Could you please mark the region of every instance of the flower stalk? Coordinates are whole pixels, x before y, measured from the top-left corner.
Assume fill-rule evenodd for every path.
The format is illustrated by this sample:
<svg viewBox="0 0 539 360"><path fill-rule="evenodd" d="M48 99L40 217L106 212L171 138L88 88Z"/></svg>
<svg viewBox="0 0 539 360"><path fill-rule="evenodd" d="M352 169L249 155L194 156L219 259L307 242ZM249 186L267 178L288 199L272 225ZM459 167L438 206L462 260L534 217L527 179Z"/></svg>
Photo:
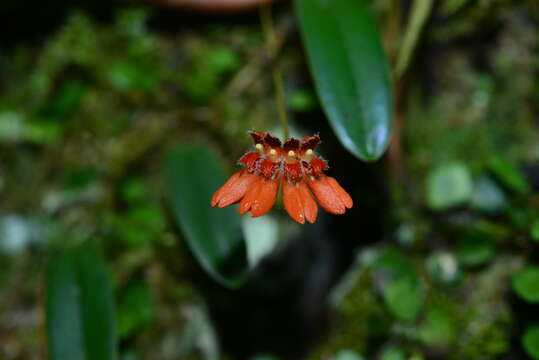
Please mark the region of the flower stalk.
<svg viewBox="0 0 539 360"><path fill-rule="evenodd" d="M285 142L289 137L288 120L287 116L285 96L282 73L276 58L278 49L277 35L273 24L271 6L270 4L263 4L260 8L259 13L261 25L269 55L271 61L272 75L275 91L275 97L278 110L278 114L283 132Z"/></svg>

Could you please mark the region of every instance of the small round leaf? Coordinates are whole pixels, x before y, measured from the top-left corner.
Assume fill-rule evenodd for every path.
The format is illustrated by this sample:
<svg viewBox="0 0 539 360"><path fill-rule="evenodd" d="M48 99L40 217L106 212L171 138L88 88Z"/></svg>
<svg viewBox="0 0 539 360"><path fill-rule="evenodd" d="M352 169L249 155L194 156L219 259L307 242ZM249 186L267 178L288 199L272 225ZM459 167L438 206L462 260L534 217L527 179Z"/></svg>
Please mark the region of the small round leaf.
<svg viewBox="0 0 539 360"><path fill-rule="evenodd" d="M522 344L527 353L531 358L539 360L539 325L535 325L527 328L522 338Z"/></svg>
<svg viewBox="0 0 539 360"><path fill-rule="evenodd" d="M513 288L518 295L525 300L529 302L535 303L539 303L539 267L533 266L528 266L515 275L512 282Z"/></svg>
<svg viewBox="0 0 539 360"><path fill-rule="evenodd" d="M429 175L427 179L427 200L430 207L436 210L444 210L464 203L470 200L473 190L473 182L468 170L463 164L457 163L450 163L441 165L433 170Z"/></svg>

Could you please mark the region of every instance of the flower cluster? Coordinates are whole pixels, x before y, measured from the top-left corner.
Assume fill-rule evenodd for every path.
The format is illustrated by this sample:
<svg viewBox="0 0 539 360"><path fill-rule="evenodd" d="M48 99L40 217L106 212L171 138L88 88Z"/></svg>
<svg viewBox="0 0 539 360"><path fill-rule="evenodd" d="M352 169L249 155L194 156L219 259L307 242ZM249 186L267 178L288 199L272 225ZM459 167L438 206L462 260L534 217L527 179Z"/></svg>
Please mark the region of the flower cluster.
<svg viewBox="0 0 539 360"><path fill-rule="evenodd" d="M292 137L283 143L277 138L268 133L252 131L250 133L255 143L255 151L249 152L240 158L239 163L245 166L243 170L235 174L220 188L216 191L211 200L211 206L222 208L230 205L239 202L239 213L244 214L250 211L253 217L261 216L267 213L275 203L279 186L282 180L282 197L285 209L296 222L304 224L306 220L312 223L316 221L318 210L313 194L324 209L332 214L342 214L354 204L351 197L338 183L334 178L327 176L323 173L328 167L326 161L320 157L316 156L314 151L321 139L317 136L311 136L301 140Z"/></svg>

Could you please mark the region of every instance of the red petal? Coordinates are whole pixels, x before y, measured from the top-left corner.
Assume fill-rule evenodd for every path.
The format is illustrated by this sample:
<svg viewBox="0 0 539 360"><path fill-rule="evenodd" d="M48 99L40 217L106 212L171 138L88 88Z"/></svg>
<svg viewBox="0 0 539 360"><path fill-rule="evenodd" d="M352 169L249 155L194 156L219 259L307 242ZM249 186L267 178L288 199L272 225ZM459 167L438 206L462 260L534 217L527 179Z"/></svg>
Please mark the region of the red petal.
<svg viewBox="0 0 539 360"><path fill-rule="evenodd" d="M318 209L316 203L312 197L305 183L301 182L293 184L283 179L282 193L283 201L286 210L292 219L300 224L304 224L306 218L311 223L316 222L317 213Z"/></svg>
<svg viewBox="0 0 539 360"><path fill-rule="evenodd" d="M286 163L285 166L285 173L287 177L287 179L291 180L292 182L296 182L300 180L302 176L302 170L301 165L298 161L294 163Z"/></svg>
<svg viewBox="0 0 539 360"><path fill-rule="evenodd" d="M258 168L263 175L268 179L273 177L277 168L278 164L269 160L265 159L262 159L259 163Z"/></svg>
<svg viewBox="0 0 539 360"><path fill-rule="evenodd" d="M318 176L322 175L322 172L328 168L326 161L321 158L313 158L310 162L310 166L312 170L313 175L317 177L320 177Z"/></svg>
<svg viewBox="0 0 539 360"><path fill-rule="evenodd" d="M237 202L243 198L248 190L252 185L258 176L259 175L235 173L215 194L212 200L212 206L216 205L220 208L228 206Z"/></svg>
<svg viewBox="0 0 539 360"><path fill-rule="evenodd" d="M327 211L334 214L344 214L346 210L347 206L342 199L342 193L339 193L335 188L333 183L328 179L333 179L327 176L323 175L318 179L308 179L308 184L313 193L316 197L320 205Z"/></svg>
<svg viewBox="0 0 539 360"><path fill-rule="evenodd" d="M251 173L255 171L256 167L256 161L260 158L260 154L257 152L248 152L240 158L239 163L247 166L247 170Z"/></svg>

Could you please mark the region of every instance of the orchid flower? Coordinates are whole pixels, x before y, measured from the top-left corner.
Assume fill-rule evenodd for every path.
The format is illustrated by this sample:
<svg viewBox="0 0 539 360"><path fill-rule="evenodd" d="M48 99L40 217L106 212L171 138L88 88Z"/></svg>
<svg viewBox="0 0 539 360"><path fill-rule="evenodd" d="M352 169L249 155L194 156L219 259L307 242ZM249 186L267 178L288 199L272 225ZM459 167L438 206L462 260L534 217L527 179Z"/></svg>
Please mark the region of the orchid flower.
<svg viewBox="0 0 539 360"><path fill-rule="evenodd" d="M342 214L354 205L350 196L339 184L335 179L324 174L328 167L327 162L315 154L315 150L321 139L317 136L306 137L302 140L291 138L282 143L278 138L264 132L250 131L255 144L255 151L251 151L242 156L238 162L246 168L231 176L227 182L215 192L211 200L211 206L222 208L239 202L238 212L242 215L250 211L253 218L267 213L273 206L276 200L279 187L282 181L282 197L285 209L292 219L303 225L306 220L311 223L315 223L318 212L318 207L315 198L323 209L333 214Z"/></svg>

